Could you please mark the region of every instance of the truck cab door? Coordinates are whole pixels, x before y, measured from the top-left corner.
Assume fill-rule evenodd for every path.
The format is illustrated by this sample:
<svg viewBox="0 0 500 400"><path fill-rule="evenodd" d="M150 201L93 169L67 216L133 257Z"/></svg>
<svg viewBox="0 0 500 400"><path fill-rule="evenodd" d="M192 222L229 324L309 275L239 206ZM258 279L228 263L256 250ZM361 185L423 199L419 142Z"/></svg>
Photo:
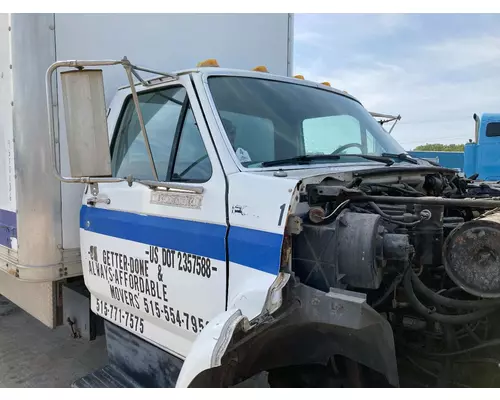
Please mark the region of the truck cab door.
<svg viewBox="0 0 500 400"><path fill-rule="evenodd" d="M477 167L475 172L479 173L479 178L488 181L496 181L500 179L500 161L498 156L500 144L500 123L498 115L486 115L481 119L479 142L478 146L476 146L478 154L476 156Z"/></svg>
<svg viewBox="0 0 500 400"><path fill-rule="evenodd" d="M131 180L123 182L99 184L97 194L88 189L84 197L80 217L81 247L85 283L91 293L91 308L98 315L173 354L185 358L197 336L213 317L225 311L227 277L225 240L227 228L226 217L225 178L189 77L185 76L162 87L139 91L138 96L159 181L171 184L170 189L154 188ZM155 181L132 98L128 96L125 100L115 127L111 145L113 175L121 178L132 177L138 179Z"/></svg>

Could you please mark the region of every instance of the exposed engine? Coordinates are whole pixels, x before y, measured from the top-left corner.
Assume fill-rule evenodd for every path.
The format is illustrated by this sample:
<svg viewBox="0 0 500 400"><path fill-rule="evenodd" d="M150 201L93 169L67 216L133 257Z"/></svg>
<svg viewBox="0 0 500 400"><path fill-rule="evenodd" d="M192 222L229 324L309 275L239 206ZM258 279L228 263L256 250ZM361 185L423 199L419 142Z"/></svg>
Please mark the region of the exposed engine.
<svg viewBox="0 0 500 400"><path fill-rule="evenodd" d="M461 384L456 382L463 365L491 364L498 368L500 362L490 356L478 358L482 349L488 354L500 348L500 331L495 325L493 315L500 307L500 186L493 184L480 184L461 178L453 171L436 168L437 172L425 171L418 176L401 172L388 177L370 173L355 173L350 182L328 179L318 183L306 184L302 189L298 215L301 221L301 232L292 236L292 268L295 275L302 283L326 292L332 287L365 293L368 304L388 319L393 328L398 357L440 386L463 386L469 375L465 373Z"/></svg>

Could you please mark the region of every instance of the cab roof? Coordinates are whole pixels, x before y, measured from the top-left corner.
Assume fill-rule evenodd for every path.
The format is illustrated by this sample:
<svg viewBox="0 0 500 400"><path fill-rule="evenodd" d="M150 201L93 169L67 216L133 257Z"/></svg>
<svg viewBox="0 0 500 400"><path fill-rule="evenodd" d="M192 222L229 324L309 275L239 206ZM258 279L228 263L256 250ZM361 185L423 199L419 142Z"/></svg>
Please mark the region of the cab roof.
<svg viewBox="0 0 500 400"><path fill-rule="evenodd" d="M143 86L144 90L156 87L168 82L175 80L174 76L179 76L201 74L205 76L237 76L272 80L290 83L323 89L348 97L358 102L360 101L347 92L330 86L329 84L316 82L300 78L273 74L268 72L216 67L197 67L195 68L185 69L172 72L172 76L154 76L145 80L148 84L148 86L144 86L139 82L134 86ZM123 90L130 89L130 85L126 85L119 88L119 90ZM137 89L140 91L143 89Z"/></svg>

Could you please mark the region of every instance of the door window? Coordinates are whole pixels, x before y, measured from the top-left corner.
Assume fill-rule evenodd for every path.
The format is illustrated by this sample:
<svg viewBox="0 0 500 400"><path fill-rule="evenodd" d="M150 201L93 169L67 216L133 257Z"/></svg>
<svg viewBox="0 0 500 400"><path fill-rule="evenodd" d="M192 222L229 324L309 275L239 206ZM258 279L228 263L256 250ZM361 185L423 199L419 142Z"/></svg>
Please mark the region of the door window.
<svg viewBox="0 0 500 400"><path fill-rule="evenodd" d="M146 93L139 95L139 103L142 112L155 167L160 181L206 182L212 174L211 164L187 97L186 90L182 87L178 86ZM154 176L143 135L138 119L133 100L129 98L128 102L115 138L112 154L113 176L124 178L131 176L136 179L147 180L154 180Z"/></svg>
<svg viewBox="0 0 500 400"><path fill-rule="evenodd" d="M496 122L491 122L487 124L486 129L486 136L489 137L500 137L500 123Z"/></svg>
<svg viewBox="0 0 500 400"><path fill-rule="evenodd" d="M185 119L180 134L180 138L174 165L172 180L176 181L195 182L205 182L210 179L212 172L212 168L210 160L190 107L188 107Z"/></svg>

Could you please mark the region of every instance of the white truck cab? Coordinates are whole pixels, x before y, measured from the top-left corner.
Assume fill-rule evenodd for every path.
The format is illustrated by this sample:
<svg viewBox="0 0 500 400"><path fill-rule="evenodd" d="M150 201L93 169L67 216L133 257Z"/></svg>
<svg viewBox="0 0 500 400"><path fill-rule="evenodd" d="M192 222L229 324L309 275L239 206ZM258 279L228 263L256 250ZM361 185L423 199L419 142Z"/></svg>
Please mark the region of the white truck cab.
<svg viewBox="0 0 500 400"><path fill-rule="evenodd" d="M236 108L226 107L234 104L248 79L261 79L262 74L208 68L177 72L175 76L157 80L154 84L136 88L156 172L152 169L131 92L130 87L121 88L111 104L107 121L110 141L112 177L123 178L121 182L99 183L97 196L89 189L84 196L81 214L81 245L85 282L92 295L92 308L100 315L152 342L163 349L185 358L199 334L215 318L229 309L240 310L245 317L252 319L262 313L269 290L280 275L281 249L288 210L295 181L247 173L237 157L229 137L224 134L223 120L233 119L237 137L252 155L260 156L260 144L266 147L273 132L269 130L269 121ZM228 102L219 112L215 104L218 100ZM211 95L210 86L212 82L221 97ZM226 86L234 79L240 79L230 91ZM123 318L123 311L129 312L134 319ZM247 193L249 187L255 188L255 194ZM264 188L266 197L259 194ZM252 132L255 138L247 139Z"/></svg>
<svg viewBox="0 0 500 400"><path fill-rule="evenodd" d="M0 292L51 328L66 321L74 333L91 339L103 325L109 365L75 381L74 387L234 387L253 377L266 375L268 387L400 386L401 356L422 357L439 370L438 383L446 386L455 357L499 344L492 314L500 309L500 238L499 190L495 185L474 184L450 170L408 155L375 118L388 116L369 112L352 96L329 85L290 76L290 19L288 15L210 17L213 24L194 17L143 16L132 18L117 16L22 15L0 18L9 35L2 36L0 69L8 71L0 81L0 107L5 157L0 174L5 189L0 197ZM212 58L187 71L160 72L134 65L131 61L155 59L154 65L195 65L190 56L214 48L241 69L224 69ZM252 69L254 57L265 55L271 75L263 65ZM110 25L119 30L122 41L104 35ZM128 47L134 51L130 60L122 57ZM475 363L463 363L472 373Z"/></svg>
<svg viewBox="0 0 500 400"><path fill-rule="evenodd" d="M262 65L253 71L220 69L216 60L208 60L195 69L171 73L144 82L139 73L143 69L123 61L57 62L48 71L47 88L52 87L51 75L59 66L76 68L61 74L72 177L62 177L55 165L56 174L62 181L87 183L80 215L80 237L84 279L91 296L92 311L106 320L108 348L115 363L133 379L142 373L125 360L131 343L142 343L155 353L155 360L167 357L176 372L169 377L176 386L216 385L229 386L271 368L328 361L320 347L309 353L294 351L296 341L318 333L315 326L336 330L334 345L339 353L376 371L393 385L398 385L391 326L356 293L319 290L299 283L292 268L292 236L302 233L301 215L309 210L303 199L307 185L340 176L344 172L390 165L394 162L381 153L401 153L401 149L354 97L327 85L268 73ZM93 67L123 64L131 81L133 73L141 82L120 89L105 114L103 110L102 72ZM323 308L353 309L346 315L319 312ZM375 341L378 345L367 354L356 346L372 347ZM331 130L344 131L341 137L332 137ZM367 340L368 330L377 337ZM88 386L88 376L79 384ZM283 290L293 288L285 297ZM55 137L51 123L51 141Z"/></svg>

